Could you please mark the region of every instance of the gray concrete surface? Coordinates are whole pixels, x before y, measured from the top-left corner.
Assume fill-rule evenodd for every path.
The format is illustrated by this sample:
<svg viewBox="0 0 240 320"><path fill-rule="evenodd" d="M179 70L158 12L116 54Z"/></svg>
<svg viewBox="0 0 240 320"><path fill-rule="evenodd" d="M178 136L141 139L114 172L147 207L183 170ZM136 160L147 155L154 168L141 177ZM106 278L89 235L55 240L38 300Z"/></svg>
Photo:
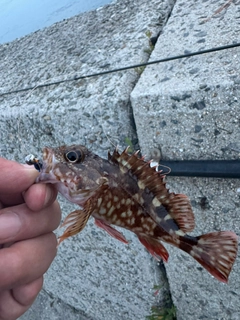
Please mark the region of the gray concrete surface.
<svg viewBox="0 0 240 320"><path fill-rule="evenodd" d="M131 95L131 99L139 142L142 152L150 157L161 151L162 159L240 159L240 146L239 63L240 57L239 48L229 50L193 57L150 66L145 69ZM149 60L161 59L166 57L229 44L239 41L239 26L240 20L239 1L188 1L178 0L175 5L171 16L163 30ZM193 259L176 249L169 247L170 258L166 268L173 300L177 308L178 319L184 320L201 319L221 320L230 319L240 319L240 282L238 273L240 262L238 257L233 269L228 285L221 284L204 271ZM177 178L167 177L168 184L173 191L187 194L191 200L196 218L196 228L193 234L197 235L216 230L233 230L239 235L240 194L239 189L240 184L239 180L231 180L199 178ZM225 4L224 10L219 9Z"/></svg>
<svg viewBox="0 0 240 320"><path fill-rule="evenodd" d="M189 256L183 252L174 248L167 246L170 255L169 262L165 264L173 300L177 308L177 320L201 319L222 320L236 320L240 318L240 307L239 303L240 291L239 269L240 263L238 256L229 279L229 283L225 284L221 283L210 275L196 262ZM240 185L239 180L230 179L198 178L182 178L172 177L168 179L168 185L176 192L182 192L188 195L191 200L195 216L196 228L192 234L199 235L213 231L224 230L233 230L240 236L240 193L238 189Z"/></svg>
<svg viewBox="0 0 240 320"><path fill-rule="evenodd" d="M2 94L17 89L63 79L68 79L76 75L86 74L143 62L148 60L151 49L149 45L149 34L156 35L165 23L175 1L121 0L104 8L74 17L10 43L0 46L0 155L21 162L28 153L40 154L42 146L79 143L86 145L100 155L106 157L108 149L112 149L118 144L121 149L131 142L136 149L138 142L136 135L130 102L130 94L139 78L139 70L134 70L42 88L20 93ZM60 246L57 257L45 277L44 290L34 305L21 319L83 319L88 318L96 320L145 319L151 312L151 306L165 297L153 297L153 285L162 285L165 292L161 271L156 263L139 243L134 235L128 232L124 233L131 243L128 247L113 239L93 225L91 220L84 231L79 235L65 242ZM61 200L62 209L64 216L76 208Z"/></svg>
<svg viewBox="0 0 240 320"><path fill-rule="evenodd" d="M5 92L31 85L117 67L147 61L151 50L149 46L149 34L156 35L167 21L150 58L156 59L239 41L239 1L233 1L223 10L214 14L228 0L214 1L177 0L169 20L166 21L175 1L128 1L124 0L92 12L74 17L6 45L0 47L0 155L20 161L29 153L38 154L42 146L75 143L83 143L100 155L106 157L107 150L117 144L122 148L131 141L134 148L140 145L143 154L152 157L161 149L163 159L238 159L240 155L239 106L239 48L147 67L138 81L140 70L134 70L38 89L28 92L1 96ZM125 232L126 237L131 241L130 246L124 246L95 227L92 220L80 235L65 242L60 246L58 255L45 277L44 289L32 308L21 319L109 319L145 319L156 300L153 296L153 286L157 284L164 285L163 273L132 234ZM234 320L240 318L239 296L240 284L238 275L239 257L235 265L228 286L217 282L192 259L179 250L169 247L170 258L166 268L172 295L180 320ZM239 234L240 182L236 180L185 178L167 178L172 191L185 193L190 197L196 217L196 235L214 230L230 229ZM62 209L66 216L74 207L61 200ZM134 120L138 131L136 136Z"/></svg>
<svg viewBox="0 0 240 320"><path fill-rule="evenodd" d="M37 320L41 319L62 320L68 319L89 320L94 320L94 317L90 317L80 310L79 310L59 299L59 298L43 289L38 296L31 308L22 316L18 319L25 320Z"/></svg>

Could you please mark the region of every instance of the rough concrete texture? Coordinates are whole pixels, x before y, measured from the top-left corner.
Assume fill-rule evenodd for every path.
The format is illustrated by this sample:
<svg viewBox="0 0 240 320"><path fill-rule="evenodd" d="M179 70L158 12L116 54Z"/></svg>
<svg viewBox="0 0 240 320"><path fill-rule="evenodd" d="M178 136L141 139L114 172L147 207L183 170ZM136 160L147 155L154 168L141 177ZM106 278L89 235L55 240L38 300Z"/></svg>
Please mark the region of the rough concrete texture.
<svg viewBox="0 0 240 320"><path fill-rule="evenodd" d="M239 269L240 265L239 256L234 266L227 285L222 283L215 279L196 262L189 256L183 252L174 248L167 246L170 255L169 262L165 264L173 300L174 303L177 308L177 320L201 319L222 320L236 320L240 318L240 307L239 303L240 291ZM174 192L179 192L187 194L191 200L195 216L196 227L192 235L199 235L213 231L224 230L233 230L238 235L240 235L240 199L239 180L230 179L192 178L174 178L168 178L168 184Z"/></svg>
<svg viewBox="0 0 240 320"><path fill-rule="evenodd" d="M29 310L22 316L18 319L25 320L40 320L44 319L59 320L71 319L86 320L93 320L95 319L85 314L80 310L76 309L72 306L59 299L59 298L48 292L44 289L42 289L35 302Z"/></svg>
<svg viewBox="0 0 240 320"><path fill-rule="evenodd" d="M8 44L0 46L0 110L1 114L0 125L0 155L20 161L29 153L40 155L40 149L46 145L52 146L77 143L86 145L101 156L107 157L107 150L118 144L121 149L131 142L135 149L137 141L129 98L131 92L139 77L138 69L45 87L38 88L24 92L3 94L13 90L74 77L76 75L82 75L147 61L149 57L149 34L156 35L165 23L175 1L120 0L101 9L77 16L54 25ZM143 319L150 314L151 307L156 301L152 290L155 285L162 284L160 268L130 232L125 233L131 243L128 247L113 239L93 225L91 220L84 231L79 235L63 243L58 250L58 255L45 277L44 291L24 319L84 319L88 317L95 320L107 319ZM77 208L61 201L63 211L65 215Z"/></svg>
<svg viewBox="0 0 240 320"><path fill-rule="evenodd" d="M239 159L240 153L240 144L239 65L240 59L239 48L233 49L150 66L145 69L137 85L131 95L131 99L139 142L142 152L150 157L156 155L161 150L162 159ZM239 1L213 1L177 0L169 20L160 36L150 59L154 60L176 55L239 42L239 28L240 18ZM176 249L168 246L170 258L166 268L173 299L178 311L178 320L203 319L219 320L240 318L240 282L238 273L240 261L238 257L232 272L227 286L216 281L190 257ZM230 180L199 178L174 178L168 177L167 181L172 191L186 193L192 202L196 218L196 228L193 234L198 235L216 230L233 230L239 235L240 194L239 189L240 184L239 180Z"/></svg>
<svg viewBox="0 0 240 320"><path fill-rule="evenodd" d="M131 95L137 131L143 152L149 155L150 151L161 148L164 158L175 159L229 159L238 158L240 152L239 129L239 86L240 82L239 73L239 48L221 51L150 66L146 68L135 89ZM171 16L167 24L159 38L150 60L154 60L186 53L234 43L238 41L239 36L240 11L235 2L231 3L227 9L223 10L218 14L213 14L226 1L177 1Z"/></svg>

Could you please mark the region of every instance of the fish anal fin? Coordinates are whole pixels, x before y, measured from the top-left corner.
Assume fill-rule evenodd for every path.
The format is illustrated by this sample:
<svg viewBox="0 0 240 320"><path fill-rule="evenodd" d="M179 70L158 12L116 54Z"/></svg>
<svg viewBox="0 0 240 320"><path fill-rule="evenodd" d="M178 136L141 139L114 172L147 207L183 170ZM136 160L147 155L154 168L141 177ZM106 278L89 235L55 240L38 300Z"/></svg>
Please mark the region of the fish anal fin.
<svg viewBox="0 0 240 320"><path fill-rule="evenodd" d="M139 241L145 246L145 247L153 256L155 258L158 260L163 259L164 262L167 262L168 260L169 255L167 251L163 245L158 241L150 237L138 236Z"/></svg>
<svg viewBox="0 0 240 320"><path fill-rule="evenodd" d="M103 229L110 235L114 238L126 244L128 244L128 242L124 236L122 236L124 235L109 225L107 224L103 221L95 218L95 224L99 227Z"/></svg>
<svg viewBox="0 0 240 320"><path fill-rule="evenodd" d="M171 197L170 196L170 201L168 205L167 204L167 209L172 218L173 218L179 227L183 232L190 232L194 229L195 225L194 215L191 206L189 198L186 195L182 194L170 194L175 196Z"/></svg>

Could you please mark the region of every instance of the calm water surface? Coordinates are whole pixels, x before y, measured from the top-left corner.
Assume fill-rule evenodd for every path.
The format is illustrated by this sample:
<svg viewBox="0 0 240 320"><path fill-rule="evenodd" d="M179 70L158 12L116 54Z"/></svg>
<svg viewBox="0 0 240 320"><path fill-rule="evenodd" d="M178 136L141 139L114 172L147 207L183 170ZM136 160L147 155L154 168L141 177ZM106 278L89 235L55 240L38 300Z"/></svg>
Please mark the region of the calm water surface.
<svg viewBox="0 0 240 320"><path fill-rule="evenodd" d="M100 7L106 4L113 2L113 0L40 0L0 0L0 44L12 41L18 38L26 35L30 33L51 25L54 23L73 16L83 12L89 11Z"/></svg>

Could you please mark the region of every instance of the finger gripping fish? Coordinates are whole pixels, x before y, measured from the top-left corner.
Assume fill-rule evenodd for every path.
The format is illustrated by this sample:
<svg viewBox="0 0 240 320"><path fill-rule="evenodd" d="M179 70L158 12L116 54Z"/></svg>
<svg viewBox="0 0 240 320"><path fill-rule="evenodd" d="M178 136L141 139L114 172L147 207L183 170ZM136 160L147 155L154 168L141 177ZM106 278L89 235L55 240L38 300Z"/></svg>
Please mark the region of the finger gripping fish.
<svg viewBox="0 0 240 320"><path fill-rule="evenodd" d="M195 237L186 234L194 229L194 218L189 199L183 194L170 193L166 187L163 175L142 158L138 157L137 153L129 155L126 148L121 154L115 149L113 153L108 155L108 159L106 160L89 151L86 147L79 145L74 145L55 148L44 148L40 169L40 173L37 179L36 183L52 183L65 198L78 205L82 208L69 214L63 224L67 228L60 238L60 242L67 238L76 234L84 228L91 214L95 219L96 225L103 229L113 237L123 242L128 243L123 234L113 228L113 225L127 229L135 233L140 241L153 256L158 259L168 260L168 253L161 242L166 242L186 252L196 260L219 281L227 282L230 271L236 258L238 241L236 234L230 231L224 231L214 232Z"/></svg>

